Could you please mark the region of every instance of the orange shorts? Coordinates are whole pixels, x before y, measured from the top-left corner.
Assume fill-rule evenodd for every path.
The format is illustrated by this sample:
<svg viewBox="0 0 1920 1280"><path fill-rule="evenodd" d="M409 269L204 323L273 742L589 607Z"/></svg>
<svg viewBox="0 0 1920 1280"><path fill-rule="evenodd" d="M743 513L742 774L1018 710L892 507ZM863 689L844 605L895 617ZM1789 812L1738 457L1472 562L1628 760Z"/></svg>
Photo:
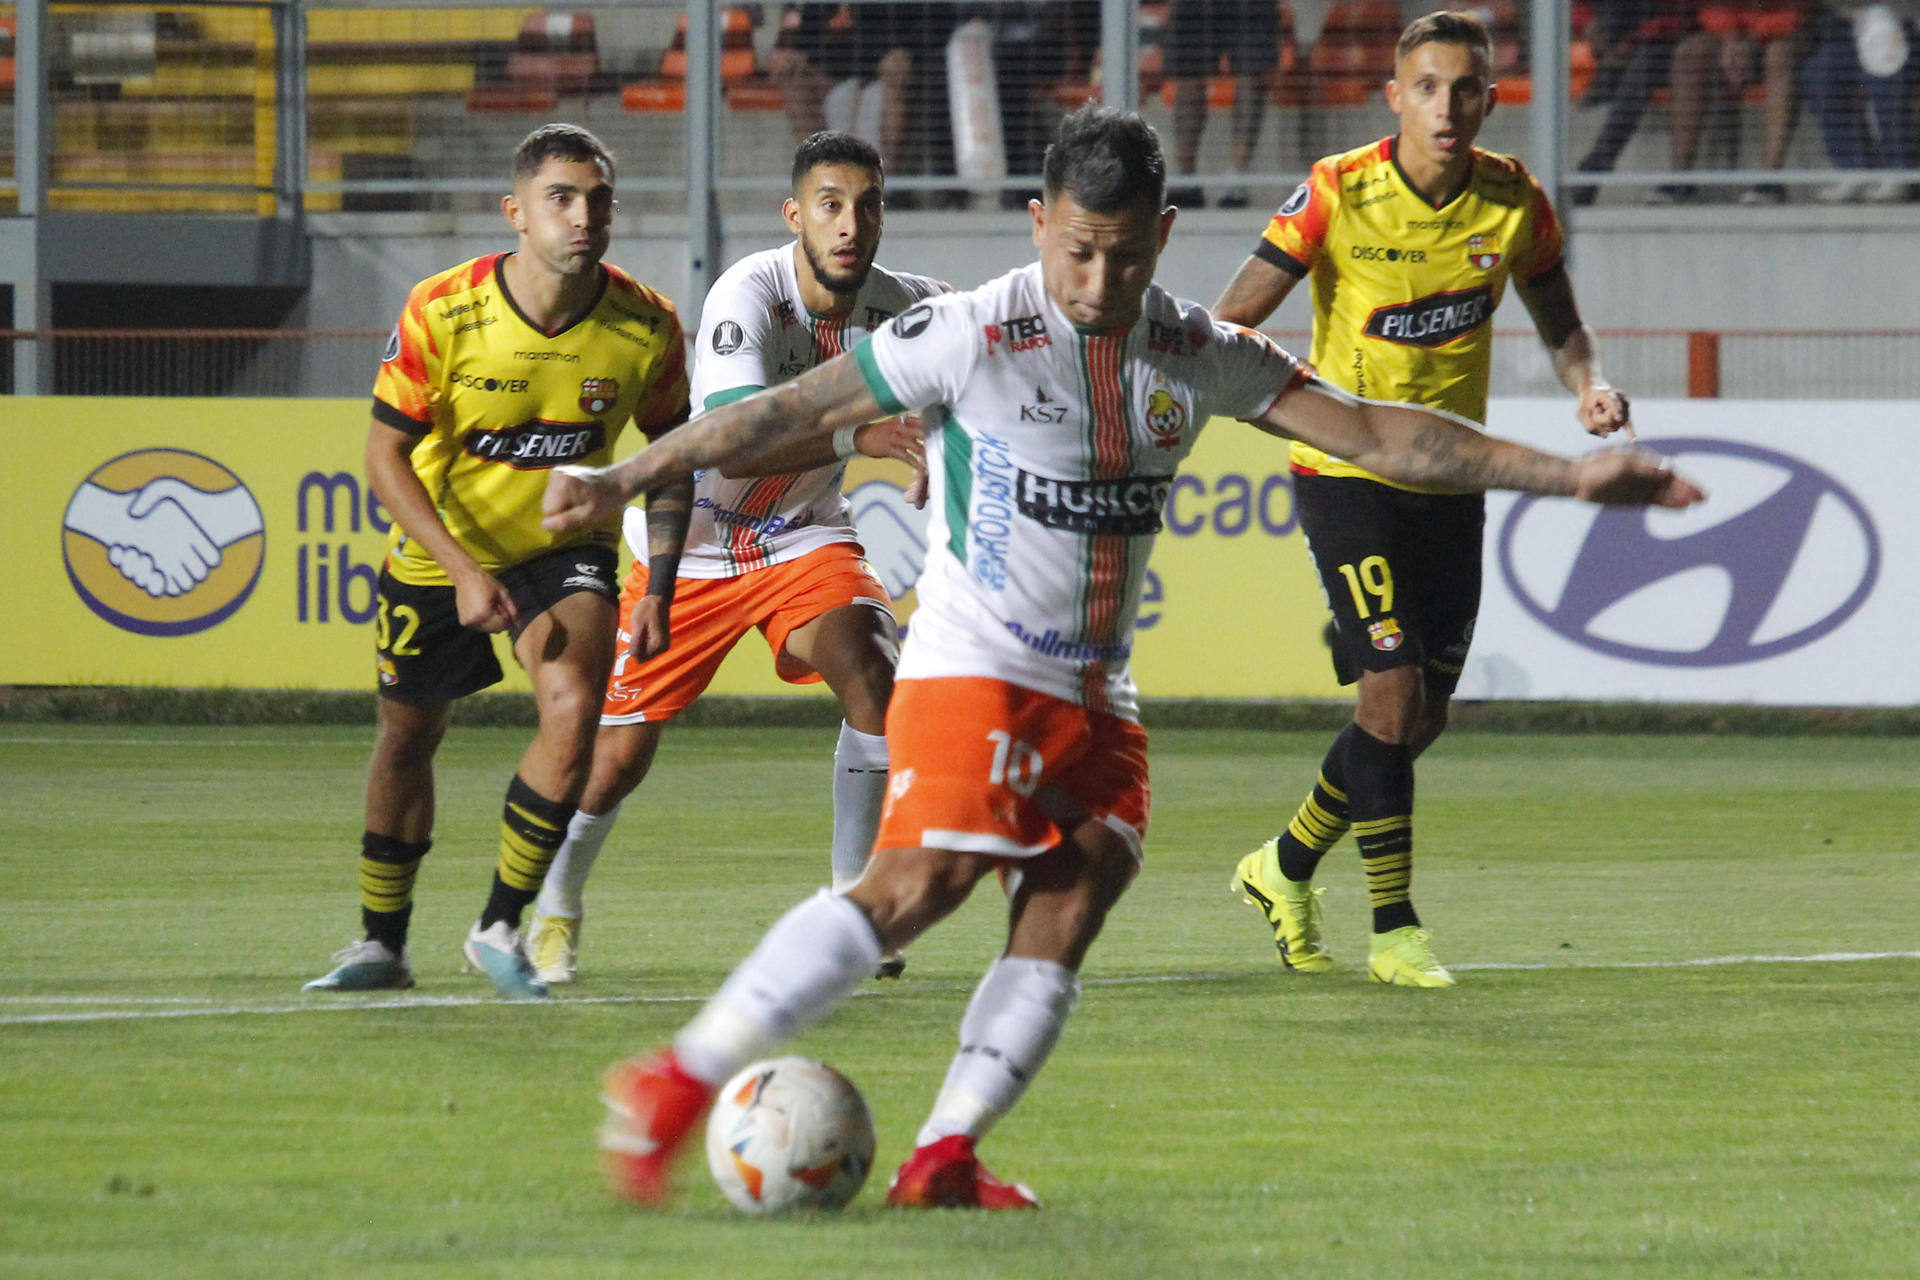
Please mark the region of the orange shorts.
<svg viewBox="0 0 1920 1280"><path fill-rule="evenodd" d="M647 592L648 574L644 562L634 561L619 602L618 656L608 684L600 722L613 724L665 721L687 708L706 690L725 657L750 630L760 629L774 654L776 672L786 683L815 683L821 676L785 651L786 639L795 630L838 607L858 603L890 612L891 601L884 587L863 559L864 551L858 543L834 543L799 558L726 579L680 578L670 611L670 648L650 660L636 662L626 652L632 637L628 625L635 602Z"/></svg>
<svg viewBox="0 0 1920 1280"><path fill-rule="evenodd" d="M1146 731L1137 723L991 678L941 677L898 681L885 723L891 763L887 795L875 849L926 847L1019 858L1042 854L1060 842L1067 827L1089 818L1105 821L1140 855L1150 810Z"/></svg>

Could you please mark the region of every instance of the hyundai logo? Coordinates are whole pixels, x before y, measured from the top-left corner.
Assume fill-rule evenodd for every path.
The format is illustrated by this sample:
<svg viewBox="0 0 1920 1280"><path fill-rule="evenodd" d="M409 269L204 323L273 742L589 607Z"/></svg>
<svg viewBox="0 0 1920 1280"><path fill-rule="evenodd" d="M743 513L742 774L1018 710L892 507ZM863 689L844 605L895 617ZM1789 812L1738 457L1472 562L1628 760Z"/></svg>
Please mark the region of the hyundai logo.
<svg viewBox="0 0 1920 1280"><path fill-rule="evenodd" d="M1553 632L1589 650L1638 662L1671 667L1722 667L1758 661L1806 646L1834 631L1865 604L1877 581L1881 559L1880 536L1863 504L1833 478L1793 456L1726 440L1691 438L1648 442L1668 456L1690 455L1708 476L1717 464L1751 484L1757 497L1749 506L1711 524L1665 537L1651 521L1680 519L1641 508L1603 508L1591 516L1581 537L1532 497L1512 506L1498 536L1498 563L1506 585L1523 609ZM1557 593L1539 567L1547 556L1563 567ZM1568 559L1554 548L1579 538ZM1691 520L1711 518L1710 507Z"/></svg>

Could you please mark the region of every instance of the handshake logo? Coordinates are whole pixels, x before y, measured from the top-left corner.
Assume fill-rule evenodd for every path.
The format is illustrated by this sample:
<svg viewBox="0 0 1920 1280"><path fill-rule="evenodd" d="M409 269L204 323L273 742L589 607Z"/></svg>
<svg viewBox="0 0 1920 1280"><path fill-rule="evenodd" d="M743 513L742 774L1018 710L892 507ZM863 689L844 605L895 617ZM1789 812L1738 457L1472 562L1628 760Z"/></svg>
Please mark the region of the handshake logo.
<svg viewBox="0 0 1920 1280"><path fill-rule="evenodd" d="M185 635L209 629L236 611L253 591L264 559L264 521L254 496L234 474L210 459L180 450L154 449L123 455L97 469L74 491L64 515L63 544L69 577L79 595L96 614L116 626L143 635Z"/></svg>

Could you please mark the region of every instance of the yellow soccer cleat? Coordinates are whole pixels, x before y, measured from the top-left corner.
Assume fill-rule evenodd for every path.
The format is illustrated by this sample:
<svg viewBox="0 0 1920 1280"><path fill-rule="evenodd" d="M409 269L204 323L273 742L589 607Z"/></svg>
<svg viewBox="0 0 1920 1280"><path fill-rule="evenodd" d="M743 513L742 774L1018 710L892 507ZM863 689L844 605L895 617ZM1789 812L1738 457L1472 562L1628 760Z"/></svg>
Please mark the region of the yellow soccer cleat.
<svg viewBox="0 0 1920 1280"><path fill-rule="evenodd" d="M1429 931L1417 925L1409 925L1383 933L1373 934L1368 962L1369 974L1374 981L1392 985L1432 988L1443 988L1455 985L1450 974L1435 957L1431 949Z"/></svg>
<svg viewBox="0 0 1920 1280"><path fill-rule="evenodd" d="M528 941L529 956L537 977L549 985L571 983L576 977L578 948L583 919L579 916L536 916L533 920Z"/></svg>
<svg viewBox="0 0 1920 1280"><path fill-rule="evenodd" d="M1229 890L1242 896L1245 901L1261 908L1273 930L1278 959L1288 968L1305 974L1331 970L1333 959L1321 938L1321 908L1319 899L1324 890L1312 888L1311 884L1287 880L1279 871L1276 837L1240 860Z"/></svg>

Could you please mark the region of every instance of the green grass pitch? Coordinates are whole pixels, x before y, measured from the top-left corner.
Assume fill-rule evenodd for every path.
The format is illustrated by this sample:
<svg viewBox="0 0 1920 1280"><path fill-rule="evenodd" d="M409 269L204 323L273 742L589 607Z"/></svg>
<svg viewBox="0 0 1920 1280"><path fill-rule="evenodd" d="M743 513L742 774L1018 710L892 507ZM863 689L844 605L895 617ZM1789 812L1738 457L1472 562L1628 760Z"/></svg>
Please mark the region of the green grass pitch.
<svg viewBox="0 0 1920 1280"><path fill-rule="evenodd" d="M0 964L0 1276L29 1277L891 1277L1912 1277L1920 1273L1920 898L1912 739L1454 735L1422 762L1416 898L1460 986L1440 993L1382 989L1364 980L1366 893L1350 844L1322 869L1336 971L1308 978L1281 971L1257 914L1226 892L1235 858L1286 820L1325 748L1323 734L1169 731L1154 734L1155 813L1146 869L1093 952L1081 1004L1045 1074L982 1150L991 1168L1040 1192L1040 1214L898 1213L880 1203L942 1076L965 998L1001 936L1003 907L991 884L915 948L903 983L872 986L794 1047L846 1070L875 1110L880 1164L852 1209L835 1217L763 1222L728 1209L696 1159L665 1213L634 1212L606 1196L592 1150L600 1069L671 1034L779 912L825 880L831 729L688 728L670 734L653 779L629 804L591 889L582 982L543 1006L504 1006L458 971L457 944L484 898L502 793L527 731L456 727L440 756L440 827L417 892L414 958L421 985L403 1001L298 993L357 930L355 866L367 729L60 726L0 725L0 892L13 910Z"/></svg>

